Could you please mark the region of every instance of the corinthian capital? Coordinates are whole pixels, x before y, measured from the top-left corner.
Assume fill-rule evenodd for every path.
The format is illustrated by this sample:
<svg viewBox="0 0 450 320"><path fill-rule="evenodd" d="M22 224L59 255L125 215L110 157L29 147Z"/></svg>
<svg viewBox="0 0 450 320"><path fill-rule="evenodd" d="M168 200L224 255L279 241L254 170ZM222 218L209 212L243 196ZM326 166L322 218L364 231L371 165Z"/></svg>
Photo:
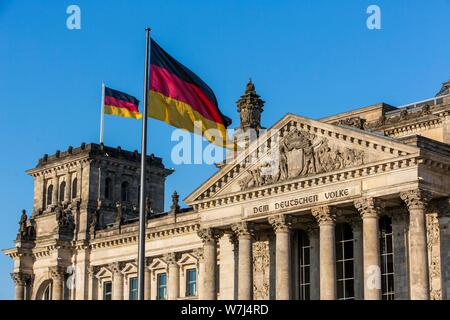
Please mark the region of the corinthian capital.
<svg viewBox="0 0 450 320"><path fill-rule="evenodd" d="M281 215L269 216L268 221L272 226L275 232L275 233L280 232L288 232L290 229L291 223L292 225L291 220L289 216L280 214Z"/></svg>
<svg viewBox="0 0 450 320"><path fill-rule="evenodd" d="M61 266L52 266L54 267L49 267L49 277L55 280L56 279L62 280L64 277L65 271L63 267Z"/></svg>
<svg viewBox="0 0 450 320"><path fill-rule="evenodd" d="M179 255L178 254L174 252L171 252L164 255L163 258L169 266L172 265L176 265L178 260Z"/></svg>
<svg viewBox="0 0 450 320"><path fill-rule="evenodd" d="M413 189L415 190L411 190L404 192L400 193L400 197L405 203L409 210L413 209L418 209L425 210L427 206L429 201L431 200L431 196L430 192L419 189Z"/></svg>
<svg viewBox="0 0 450 320"><path fill-rule="evenodd" d="M122 262L112 262L114 263L110 263L108 266L112 273L116 274L121 273L122 270L124 266L124 263Z"/></svg>
<svg viewBox="0 0 450 320"><path fill-rule="evenodd" d="M253 235L253 227L251 223L244 221L237 223L232 225L231 228L238 238L245 237L249 237Z"/></svg>
<svg viewBox="0 0 450 320"><path fill-rule="evenodd" d="M354 205L359 212L361 216L361 218L378 218L380 215L385 206L384 202L382 200L375 198L371 197L367 197L365 198L361 198L354 201Z"/></svg>
<svg viewBox="0 0 450 320"><path fill-rule="evenodd" d="M199 229L197 233L200 238L202 239L203 243L208 244L214 243L215 242L223 235L223 231L212 228L206 228L202 229Z"/></svg>
<svg viewBox="0 0 450 320"><path fill-rule="evenodd" d="M16 273L11 273L11 277L16 285L25 286L27 282L31 279L31 276L28 274L21 272L14 272Z"/></svg>
<svg viewBox="0 0 450 320"><path fill-rule="evenodd" d="M321 206L319 207L315 207L311 209L311 212L313 216L317 221L319 225L330 224L334 224L336 221L336 212L334 208L330 206Z"/></svg>

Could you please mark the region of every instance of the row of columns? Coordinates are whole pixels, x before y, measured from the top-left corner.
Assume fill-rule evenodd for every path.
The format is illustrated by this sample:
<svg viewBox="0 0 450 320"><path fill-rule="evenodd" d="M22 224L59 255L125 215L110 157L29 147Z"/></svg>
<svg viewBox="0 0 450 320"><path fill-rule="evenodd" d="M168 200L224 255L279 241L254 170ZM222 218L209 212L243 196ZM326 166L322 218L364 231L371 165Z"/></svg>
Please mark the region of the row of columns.
<svg viewBox="0 0 450 320"><path fill-rule="evenodd" d="M381 273L379 231L379 218L384 207L383 202L379 199L369 197L356 200L354 204L362 219L362 237L357 235L362 241L362 247L360 241L355 249L355 255L362 255L363 271L361 277L364 281L357 290L356 294L367 300L381 300ZM430 197L428 193L419 189L401 193L400 197L405 203L409 212L409 246L410 298L414 300L422 300L429 299L428 260L427 248L425 210ZM333 300L337 298L336 275L335 238L336 210L330 206L322 206L311 209L311 211L319 226L320 259L320 300ZM291 277L290 220L285 214L268 217L268 222L273 226L276 237L275 277L276 299L283 300L291 299ZM251 300L253 296L252 230L251 223L243 221L230 227L238 239L238 300ZM217 299L215 284L217 275L215 270L217 263L217 240L220 235L218 231L213 229L200 230L199 235L203 239L205 255L204 260L205 267L204 282L204 299Z"/></svg>

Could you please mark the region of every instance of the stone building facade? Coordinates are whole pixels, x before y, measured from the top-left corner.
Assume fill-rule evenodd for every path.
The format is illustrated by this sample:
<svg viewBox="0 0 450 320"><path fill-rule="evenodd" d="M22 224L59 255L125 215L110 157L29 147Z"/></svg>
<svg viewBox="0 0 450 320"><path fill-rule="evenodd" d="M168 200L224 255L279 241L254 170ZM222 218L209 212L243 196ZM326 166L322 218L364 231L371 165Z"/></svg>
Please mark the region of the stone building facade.
<svg viewBox="0 0 450 320"><path fill-rule="evenodd" d="M178 195L173 193L171 210L164 211L164 179L173 172L164 167L161 159L152 155L148 157L145 299L387 299L450 299L450 107L449 80L434 98L402 107L396 107L382 103L316 120L289 113L267 130L262 129L260 121L264 105L251 81L238 102L242 134L254 128L258 139L248 138L242 151L218 165L218 171L184 200L188 208L180 208ZM83 144L42 158L36 167L27 172L34 178L34 205L30 217L23 211L14 247L3 252L14 260L13 278L16 288L16 299L136 299L137 217L140 154L96 144Z"/></svg>

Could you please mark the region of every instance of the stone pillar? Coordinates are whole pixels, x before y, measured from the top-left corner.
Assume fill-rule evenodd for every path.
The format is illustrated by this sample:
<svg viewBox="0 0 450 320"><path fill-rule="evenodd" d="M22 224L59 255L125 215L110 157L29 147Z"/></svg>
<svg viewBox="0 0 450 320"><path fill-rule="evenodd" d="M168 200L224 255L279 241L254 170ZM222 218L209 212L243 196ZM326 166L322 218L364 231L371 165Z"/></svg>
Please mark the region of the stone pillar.
<svg viewBox="0 0 450 320"><path fill-rule="evenodd" d="M206 229L202 229L198 231L198 235L203 241L203 261L204 265L203 286L204 284L203 293L203 300L217 300L217 290L216 286L217 280L217 241L224 233L220 231L212 228L208 228Z"/></svg>
<svg viewBox="0 0 450 320"><path fill-rule="evenodd" d="M144 287L144 299L146 300L150 300L151 298L151 271L148 267L148 262L146 262L145 275L144 282L145 280Z"/></svg>
<svg viewBox="0 0 450 320"><path fill-rule="evenodd" d="M198 299L200 300L204 300L204 286L205 266L204 261L203 246L202 248L198 248L194 250L194 255L197 257L198 261Z"/></svg>
<svg viewBox="0 0 450 320"><path fill-rule="evenodd" d="M407 243L407 236L408 232L407 227L408 216L405 208L400 208L392 211L392 221L394 264L394 300L408 300L409 298L408 264Z"/></svg>
<svg viewBox="0 0 450 320"><path fill-rule="evenodd" d="M223 237L219 239L220 253L220 272L219 276L220 292L219 300L233 300L237 299L236 291L237 287L236 285L237 275L236 265L237 259L236 260L237 248L237 241L235 235L232 233L226 233Z"/></svg>
<svg viewBox="0 0 450 320"><path fill-rule="evenodd" d="M71 179L71 174L69 171L69 169L67 169L67 172L65 176L65 184L66 182L65 190L64 201L66 202L70 202L71 196L71 186L72 188Z"/></svg>
<svg viewBox="0 0 450 320"><path fill-rule="evenodd" d="M86 269L88 270L87 272L89 277L88 286L88 300L97 300L98 298L98 281L96 275L99 271L99 267L95 266L90 266Z"/></svg>
<svg viewBox="0 0 450 320"><path fill-rule="evenodd" d="M175 300L179 298L180 284L179 267L177 263L178 258L178 254L172 252L164 255L164 259L168 266L167 292L167 300Z"/></svg>
<svg viewBox="0 0 450 320"><path fill-rule="evenodd" d="M52 280L52 300L64 300L64 270L63 268L59 266L54 266L56 267L50 267L49 269L49 273L50 277Z"/></svg>
<svg viewBox="0 0 450 320"><path fill-rule="evenodd" d="M319 227L315 223L310 225L309 225L307 229L307 233L309 238L310 248L310 300L320 300L320 252L319 231Z"/></svg>
<svg viewBox="0 0 450 320"><path fill-rule="evenodd" d="M56 206L59 202L58 196L59 184L56 169L53 171L52 182L53 187L52 198L52 206Z"/></svg>
<svg viewBox="0 0 450 320"><path fill-rule="evenodd" d="M27 300L26 293L26 288L28 283L31 278L30 275L26 274L22 272L14 272L16 273L11 273L11 276L15 284L15 300Z"/></svg>
<svg viewBox="0 0 450 320"><path fill-rule="evenodd" d="M363 198L354 201L354 203L360 214L363 221L363 254L364 276L364 300L381 300L381 276L380 253L379 226L379 217L383 204L379 199L369 198Z"/></svg>
<svg viewBox="0 0 450 320"><path fill-rule="evenodd" d="M273 227L276 237L275 264L276 274L275 278L276 288L276 300L290 300L291 296L291 289L292 283L290 266L291 265L290 223L289 218L285 215L276 215L268 218L268 221Z"/></svg>
<svg viewBox="0 0 450 320"><path fill-rule="evenodd" d="M442 282L442 300L450 300L450 198L445 198L440 200L437 204L438 218L439 222L440 244L441 274Z"/></svg>
<svg viewBox="0 0 450 320"><path fill-rule="evenodd" d="M418 189L400 193L401 199L406 203L409 213L409 252L410 288L410 298L413 300L428 300L430 296L429 293L429 279L428 260L425 213L426 207L430 198L430 193Z"/></svg>
<svg viewBox="0 0 450 320"><path fill-rule="evenodd" d="M252 230L251 226L248 222L244 221L239 223L232 225L232 230L235 232L239 242L238 247L239 247L238 262L238 300L253 300L253 262L252 239Z"/></svg>
<svg viewBox="0 0 450 320"><path fill-rule="evenodd" d="M112 289L113 289L112 296L112 300L124 300L124 276L122 272L123 267L123 263L119 262L114 262L109 265L109 267L112 272L113 276Z"/></svg>
<svg viewBox="0 0 450 320"><path fill-rule="evenodd" d="M336 262L335 255L336 257L335 248L335 227L336 215L332 207L328 206L318 207L312 208L311 212L319 224L320 252L320 300L335 300L337 296L336 287Z"/></svg>
<svg viewBox="0 0 450 320"><path fill-rule="evenodd" d="M364 300L364 271L363 248L363 232L362 221L360 217L351 217L350 224L352 228L354 240L354 280L355 300Z"/></svg>

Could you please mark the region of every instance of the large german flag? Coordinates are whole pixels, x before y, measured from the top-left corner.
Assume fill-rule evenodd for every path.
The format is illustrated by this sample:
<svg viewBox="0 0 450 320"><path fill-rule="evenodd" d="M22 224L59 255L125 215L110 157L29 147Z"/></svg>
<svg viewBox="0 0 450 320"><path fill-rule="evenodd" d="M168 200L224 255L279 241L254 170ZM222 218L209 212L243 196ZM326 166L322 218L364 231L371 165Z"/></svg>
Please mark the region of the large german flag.
<svg viewBox="0 0 450 320"><path fill-rule="evenodd" d="M151 44L149 109L149 117L163 121L175 127L185 129L191 132L201 132L204 137L214 144L221 146L227 146L227 138L226 129L231 124L231 120L220 112L216 98L213 92L206 83L202 81L199 77L168 54L152 39ZM197 126L196 130L193 129Z"/></svg>
<svg viewBox="0 0 450 320"><path fill-rule="evenodd" d="M104 90L104 112L107 114L125 117L130 118L139 119L143 116L139 112L138 108L139 102L135 97L111 88L105 87Z"/></svg>

